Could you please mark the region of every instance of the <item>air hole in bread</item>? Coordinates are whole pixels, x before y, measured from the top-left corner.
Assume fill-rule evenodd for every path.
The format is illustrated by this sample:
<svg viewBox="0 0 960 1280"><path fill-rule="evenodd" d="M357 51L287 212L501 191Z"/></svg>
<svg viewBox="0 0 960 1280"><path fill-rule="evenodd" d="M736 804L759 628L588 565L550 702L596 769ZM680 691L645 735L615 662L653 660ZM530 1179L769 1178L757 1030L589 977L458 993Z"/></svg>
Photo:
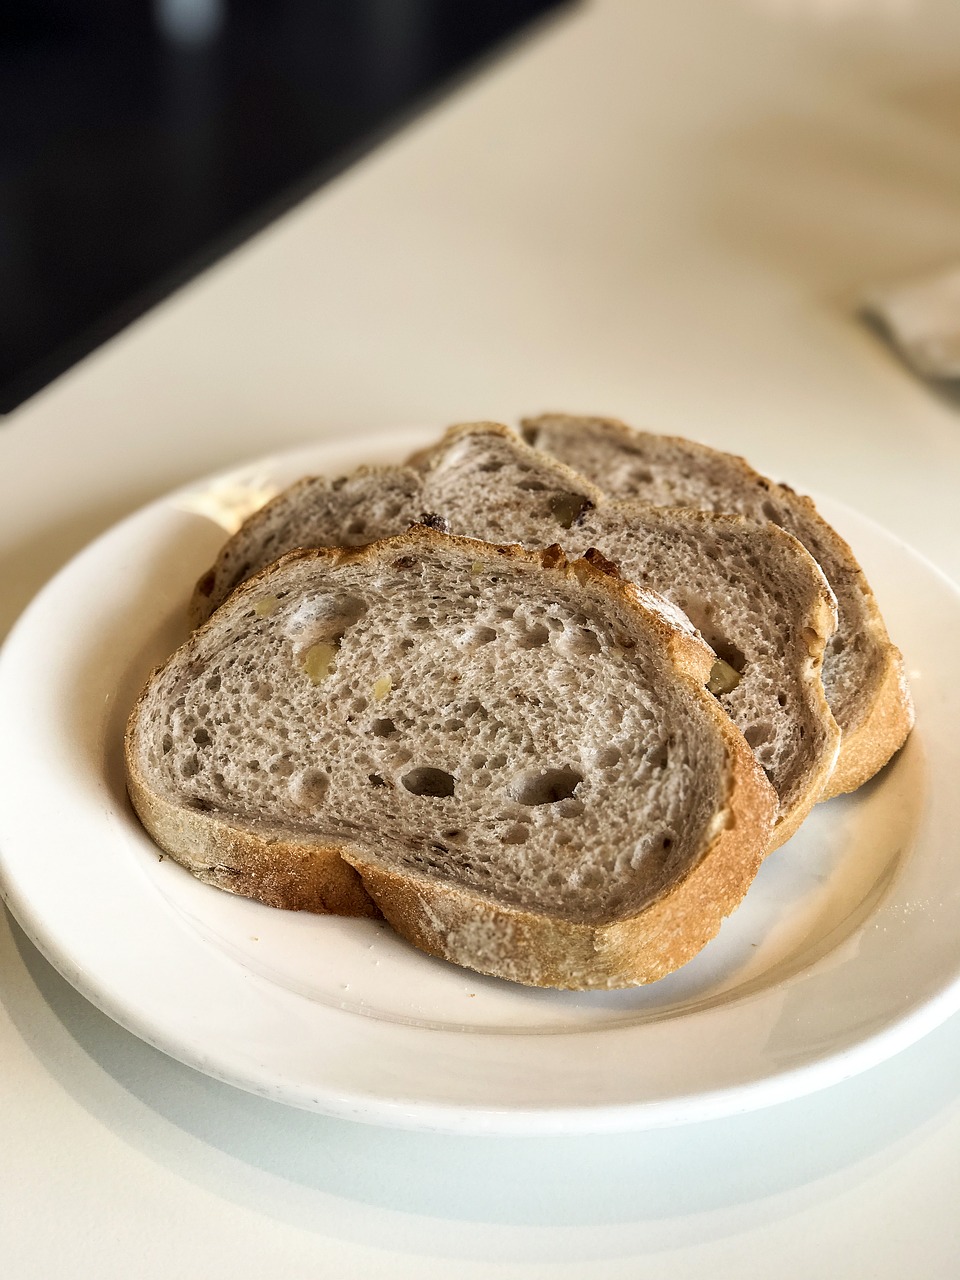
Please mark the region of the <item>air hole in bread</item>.
<svg viewBox="0 0 960 1280"><path fill-rule="evenodd" d="M205 683L206 689L211 692L215 692L219 691L221 684L221 678L219 674L215 673L208 678Z"/></svg>
<svg viewBox="0 0 960 1280"><path fill-rule="evenodd" d="M529 836L529 828L521 824L515 824L506 830L503 837L504 843L510 845L517 845L526 842Z"/></svg>
<svg viewBox="0 0 960 1280"><path fill-rule="evenodd" d="M781 514L775 505L767 499L761 505L762 513L770 522L782 528L782 518Z"/></svg>
<svg viewBox="0 0 960 1280"><path fill-rule="evenodd" d="M573 818L582 816L585 809L584 803L575 798L568 798L560 801L558 805L558 811L561 816L565 818Z"/></svg>
<svg viewBox="0 0 960 1280"><path fill-rule="evenodd" d="M193 740L196 745L202 747L210 746L211 738L209 733L205 728L201 727L196 729L193 735Z"/></svg>
<svg viewBox="0 0 960 1280"><path fill-rule="evenodd" d="M346 526L346 533L349 535L363 535L366 531L366 522L361 519L354 519Z"/></svg>
<svg viewBox="0 0 960 1280"><path fill-rule="evenodd" d="M173 740L171 735L168 733L163 735L161 746L164 755L169 754L173 745Z"/></svg>
<svg viewBox="0 0 960 1280"><path fill-rule="evenodd" d="M321 643L338 645L347 631L361 619L368 609L366 603L358 597L347 594L333 594L307 597L284 622L284 633L294 644L299 653Z"/></svg>
<svg viewBox="0 0 960 1280"><path fill-rule="evenodd" d="M782 691L778 693L777 700L779 707L786 707L788 699L786 694Z"/></svg>
<svg viewBox="0 0 960 1280"><path fill-rule="evenodd" d="M562 767L521 773L514 778L509 789L510 794L518 803L529 806L536 806L556 803L573 797L577 788L583 780L582 774L570 767Z"/></svg>
<svg viewBox="0 0 960 1280"><path fill-rule="evenodd" d="M707 636L708 641L718 657L740 675L742 675L747 664L746 657L738 647L724 637Z"/></svg>
<svg viewBox="0 0 960 1280"><path fill-rule="evenodd" d="M542 482L532 478L520 481L517 486L520 490L533 492L544 491L548 487Z"/></svg>
<svg viewBox="0 0 960 1280"><path fill-rule="evenodd" d="M400 778L405 789L415 795L432 798L444 798L453 796L455 789L455 777L444 770L428 766L421 766L410 770Z"/></svg>
<svg viewBox="0 0 960 1280"><path fill-rule="evenodd" d="M566 628L556 639L556 647L559 652L568 657L584 656L600 652L601 646L599 639L594 631L586 627Z"/></svg>
<svg viewBox="0 0 960 1280"><path fill-rule="evenodd" d="M756 748L771 740L774 734L773 726L766 722L760 722L747 727L744 733L745 739L752 748Z"/></svg>
<svg viewBox="0 0 960 1280"><path fill-rule="evenodd" d="M368 776L368 781L376 788L387 786L385 779L378 773L370 773Z"/></svg>
<svg viewBox="0 0 960 1280"><path fill-rule="evenodd" d="M477 470L484 473L494 473L500 471L503 467L503 463L495 460L491 460L479 466Z"/></svg>
<svg viewBox="0 0 960 1280"><path fill-rule="evenodd" d="M636 467L629 470L628 479L630 483L643 484L648 484L652 483L654 478L652 473L647 467Z"/></svg>
<svg viewBox="0 0 960 1280"><path fill-rule="evenodd" d="M586 512L592 508L594 504L583 495L571 492L557 493L550 500L550 512L563 529L569 529L581 521Z"/></svg>
<svg viewBox="0 0 960 1280"><path fill-rule="evenodd" d="M189 778L197 775L200 769L198 757L195 753L190 753L184 757L181 763L180 772L184 778Z"/></svg>
<svg viewBox="0 0 960 1280"><path fill-rule="evenodd" d="M492 642L497 639L497 634L496 630L488 626L480 625L473 628L464 635L463 640L464 646L468 648L477 648Z"/></svg>
<svg viewBox="0 0 960 1280"><path fill-rule="evenodd" d="M288 788L290 796L294 803L303 808L314 808L322 802L327 792L329 785L329 779L326 772L317 768L309 768L303 770L289 781Z"/></svg>
<svg viewBox="0 0 960 1280"><path fill-rule="evenodd" d="M531 649L541 647L549 641L550 633L546 626L540 623L536 623L527 630L520 632L516 637L516 641L521 649Z"/></svg>

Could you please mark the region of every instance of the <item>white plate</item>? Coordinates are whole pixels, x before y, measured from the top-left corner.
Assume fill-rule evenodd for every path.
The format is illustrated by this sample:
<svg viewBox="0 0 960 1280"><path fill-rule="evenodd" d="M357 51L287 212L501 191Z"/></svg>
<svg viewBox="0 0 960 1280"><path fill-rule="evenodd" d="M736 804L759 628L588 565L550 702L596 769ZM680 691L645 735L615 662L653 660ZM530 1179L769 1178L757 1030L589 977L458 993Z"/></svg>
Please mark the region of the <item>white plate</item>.
<svg viewBox="0 0 960 1280"><path fill-rule="evenodd" d="M919 727L893 765L858 794L820 806L793 841L768 860L743 905L704 952L682 970L648 989L584 995L531 990L478 976L416 953L381 923L276 912L201 885L160 854L139 827L125 799L119 746L125 717L146 674L185 635L184 608L192 582L211 562L238 503L310 470L340 471L362 460L391 460L423 440L421 433L353 446L321 447L275 459L168 497L126 520L85 550L48 585L18 623L0 659L0 870L5 900L32 940L68 980L111 1017L175 1058L237 1086L303 1107L374 1122L450 1131L581 1132L665 1125L754 1108L825 1086L885 1058L915 1040L960 1006L960 880L954 852L959 821L960 599L955 588L918 555L850 511L824 500L822 510L855 545L906 658L918 707Z"/></svg>

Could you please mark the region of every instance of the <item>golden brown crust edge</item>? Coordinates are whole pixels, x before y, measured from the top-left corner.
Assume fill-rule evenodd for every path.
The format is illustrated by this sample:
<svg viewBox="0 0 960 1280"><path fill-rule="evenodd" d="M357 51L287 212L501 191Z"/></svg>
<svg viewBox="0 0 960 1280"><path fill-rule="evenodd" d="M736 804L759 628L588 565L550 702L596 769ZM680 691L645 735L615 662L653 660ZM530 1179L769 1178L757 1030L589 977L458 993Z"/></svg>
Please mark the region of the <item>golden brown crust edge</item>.
<svg viewBox="0 0 960 1280"><path fill-rule="evenodd" d="M716 834L695 866L666 893L630 918L595 926L495 902L460 888L383 868L353 850L345 852L386 919L409 942L432 955L492 976L535 986L569 989L609 989L655 982L689 961L717 934L724 918L739 905L756 875L766 851L775 803L773 792L745 742L717 706L717 722L725 721L724 731L734 764L728 811L730 824Z"/></svg>
<svg viewBox="0 0 960 1280"><path fill-rule="evenodd" d="M824 541L829 543L835 557L848 561L860 588L868 626L881 657L870 703L864 706L862 715L843 733L836 765L820 799L824 800L856 790L877 774L903 745L914 726L915 711L900 651L891 641L874 593L848 542L821 516L811 498L796 493L787 486L778 485L786 502L805 511L808 518L816 522Z"/></svg>
<svg viewBox="0 0 960 1280"><path fill-rule="evenodd" d="M832 750L825 751L820 768L815 776L810 779L804 792L788 810L779 812L773 831L768 853L782 846L794 835L817 803L824 798L824 789L830 785L842 750L842 735L827 701L821 676L823 656L826 642L836 628L836 606L831 594L824 591L813 610L812 627L803 634L796 637L794 644L806 644L808 657L814 665L811 680L807 683L805 691L813 712L821 723L824 733L832 744Z"/></svg>
<svg viewBox="0 0 960 1280"><path fill-rule="evenodd" d="M879 772L904 744L915 723L915 713L905 674L902 656L897 648L888 642L884 654L884 666L877 693L868 715L855 730L844 737L837 763L820 799L824 800L856 790Z"/></svg>
<svg viewBox="0 0 960 1280"><path fill-rule="evenodd" d="M306 839L292 840L272 831L254 832L235 827L221 819L171 803L145 786L129 747L129 732L126 756L128 796L145 829L165 853L204 883L276 908L346 916L376 917L380 914L354 869L342 859L340 848Z"/></svg>

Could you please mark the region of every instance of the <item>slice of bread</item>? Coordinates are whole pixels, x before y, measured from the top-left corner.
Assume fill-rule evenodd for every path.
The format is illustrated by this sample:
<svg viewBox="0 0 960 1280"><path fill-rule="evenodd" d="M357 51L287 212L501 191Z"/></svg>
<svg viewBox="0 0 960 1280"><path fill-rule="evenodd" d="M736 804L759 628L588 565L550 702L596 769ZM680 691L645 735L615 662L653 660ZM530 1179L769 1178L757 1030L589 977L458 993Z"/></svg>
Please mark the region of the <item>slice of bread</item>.
<svg viewBox="0 0 960 1280"><path fill-rule="evenodd" d="M841 735L825 699L820 671L824 647L836 627L836 604L820 568L794 538L769 524L763 526L735 515L718 516L686 508L667 509L609 499L575 472L529 448L511 429L497 424L471 424L451 429L439 444L410 460L424 471L423 500L454 529L491 541L516 541L540 547L557 538L569 554L580 555L592 546L617 564L626 577L661 594L693 621L721 660L712 685L723 706L747 738L776 790L781 804L770 848L781 845L794 833L821 794L837 758Z"/></svg>
<svg viewBox="0 0 960 1280"><path fill-rule="evenodd" d="M129 793L137 811L158 843L204 881L279 906L364 913L378 909L414 945L458 964L527 984L583 989L633 985L656 980L696 955L747 891L769 841L776 797L742 737L704 687L715 658L704 643L651 593L635 589L597 554L569 563L558 547L535 553L417 530L363 548L293 552L242 585L148 682L130 718L125 743Z"/></svg>
<svg viewBox="0 0 960 1280"><path fill-rule="evenodd" d="M837 598L840 624L825 653L823 675L827 699L843 734L840 754L825 793L827 797L856 789L875 774L903 744L913 725L914 713L899 651L891 643L874 596L849 546L821 517L810 499L755 472L744 459L680 438L637 431L616 420L553 414L524 420L524 436L534 446L576 469L609 495L665 505L685 505L715 512L736 512L758 522L772 522L797 538L819 563Z"/></svg>
<svg viewBox="0 0 960 1280"><path fill-rule="evenodd" d="M451 429L440 443L410 459L415 468L375 473L390 494L404 492L408 505L397 512L395 533L429 513L453 533L541 548L558 541L574 556L596 547L631 579L648 586L691 615L723 662L713 687L724 706L753 747L779 795L780 807L771 848L792 835L822 792L839 750L840 734L825 700L819 671L823 647L836 625L834 600L820 570L796 540L777 529L733 516L712 516L692 510L663 511L644 504L613 502L568 468L528 447L510 427L482 422ZM344 482L305 481L275 498L228 542L206 580L217 583L213 592L194 596L199 610L214 608L236 582L238 568L257 568L296 546L336 544L339 529L380 527L385 506L368 472ZM377 505L371 514L364 499L368 482Z"/></svg>
<svg viewBox="0 0 960 1280"><path fill-rule="evenodd" d="M307 477L293 484L251 516L224 545L214 566L196 583L189 611L191 625L197 626L209 616L240 582L292 549L303 546L359 546L406 530L420 515L422 481L413 471L396 467L361 467L350 475L332 480L325 477Z"/></svg>

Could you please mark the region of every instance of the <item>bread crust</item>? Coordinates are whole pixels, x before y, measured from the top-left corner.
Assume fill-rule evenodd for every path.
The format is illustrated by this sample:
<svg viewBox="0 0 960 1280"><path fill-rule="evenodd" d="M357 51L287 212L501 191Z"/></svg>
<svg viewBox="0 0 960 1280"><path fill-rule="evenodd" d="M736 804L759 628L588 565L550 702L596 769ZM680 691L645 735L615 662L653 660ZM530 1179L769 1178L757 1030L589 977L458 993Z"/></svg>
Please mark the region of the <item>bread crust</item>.
<svg viewBox="0 0 960 1280"><path fill-rule="evenodd" d="M844 737L835 769L826 781L821 799L827 799L856 790L888 764L904 744L915 724L915 713L906 678L902 654L890 643L884 650L882 671L876 696L869 712L856 728Z"/></svg>
<svg viewBox="0 0 960 1280"><path fill-rule="evenodd" d="M808 649L809 675L805 685L805 691L813 712L820 721L828 746L822 755L819 767L808 779L803 793L787 811L781 809L774 827L768 852L772 852L787 842L798 830L815 805L824 798L824 789L829 786L836 770L842 747L842 735L828 703L821 676L825 642L834 632L836 625L836 605L832 593L824 592L814 604L811 613L811 624L805 638Z"/></svg>
<svg viewBox="0 0 960 1280"><path fill-rule="evenodd" d="M357 872L341 858L342 848L304 835L293 840L289 835L264 823L262 829L251 830L212 815L174 804L151 789L144 778L133 747L139 700L125 734L126 789L137 816L160 848L204 883L276 908L355 917L377 917L381 914L367 893Z"/></svg>
<svg viewBox="0 0 960 1280"><path fill-rule="evenodd" d="M262 580L286 563L315 559L334 564L374 562L383 555L455 544L469 557L521 561L619 604L651 631L670 655L677 676L712 721L728 753L730 789L705 848L680 880L634 915L593 925L512 907L459 886L380 866L369 850L268 826L252 826L176 803L152 789L140 765L137 741L140 717L154 679L184 653L182 649L154 672L132 711L125 736L127 783L131 801L148 831L172 857L205 882L279 908L352 915L383 915L409 940L434 954L524 983L578 988L623 986L652 981L688 960L716 933L723 918L741 901L758 868L769 841L776 805L775 794L742 736L703 686L715 658L694 629L676 626L655 595L623 580L615 568L598 553L570 562L558 546L532 552L513 545L493 545L416 526L409 533L357 548L316 548L293 551L237 588L228 607L240 608L263 591ZM444 919L462 929L483 920L498 937L496 965L452 946L453 934ZM216 614L197 632L219 625Z"/></svg>

